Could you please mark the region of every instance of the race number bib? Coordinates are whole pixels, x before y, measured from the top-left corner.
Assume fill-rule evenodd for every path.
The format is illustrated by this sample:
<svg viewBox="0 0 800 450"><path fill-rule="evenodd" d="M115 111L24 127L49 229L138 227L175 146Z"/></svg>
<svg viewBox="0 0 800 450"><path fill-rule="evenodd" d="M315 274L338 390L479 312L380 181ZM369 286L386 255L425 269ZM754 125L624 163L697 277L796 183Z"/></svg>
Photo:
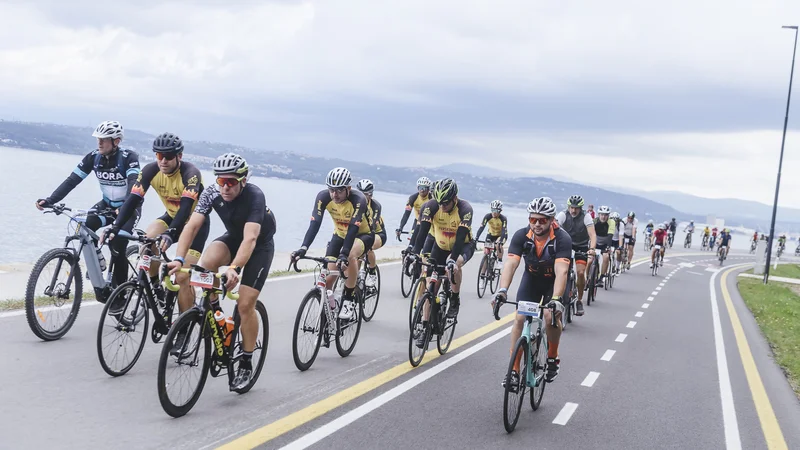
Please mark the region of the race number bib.
<svg viewBox="0 0 800 450"><path fill-rule="evenodd" d="M653 247L657 250L660 250L662 246L657 244Z"/></svg>
<svg viewBox="0 0 800 450"><path fill-rule="evenodd" d="M214 283L214 274L195 271L192 271L192 273L189 285L202 288L212 288Z"/></svg>
<svg viewBox="0 0 800 450"><path fill-rule="evenodd" d="M147 271L150 269L152 256L150 255L146 255L142 254L139 261L138 269Z"/></svg>
<svg viewBox="0 0 800 450"><path fill-rule="evenodd" d="M540 317L539 316L540 310L540 306L538 302L518 301L518 307L517 312L522 315L529 316L536 318Z"/></svg>

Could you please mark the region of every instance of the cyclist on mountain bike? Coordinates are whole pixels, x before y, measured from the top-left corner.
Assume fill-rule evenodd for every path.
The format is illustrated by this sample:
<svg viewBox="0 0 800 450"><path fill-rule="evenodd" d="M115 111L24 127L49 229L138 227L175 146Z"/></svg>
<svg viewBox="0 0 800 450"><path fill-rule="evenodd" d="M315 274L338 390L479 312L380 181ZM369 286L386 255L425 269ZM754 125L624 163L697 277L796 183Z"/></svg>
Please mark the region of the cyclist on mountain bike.
<svg viewBox="0 0 800 450"><path fill-rule="evenodd" d="M586 279L586 272L595 256L596 238L594 222L583 208L584 198L578 195L573 195L567 201L568 210L559 212L555 219L558 223L570 236L575 254L575 266L577 277L578 296L575 314L581 317L584 313L582 300Z"/></svg>
<svg viewBox="0 0 800 450"><path fill-rule="evenodd" d="M602 251L602 262L600 276L596 283L597 286L603 286L609 263L609 252L613 247L613 238L616 234L616 221L610 218L610 208L602 204L597 211L597 217L594 221L594 227L597 238L597 249Z"/></svg>
<svg viewBox="0 0 800 450"><path fill-rule="evenodd" d="M501 275L498 292L492 303L506 301L508 291L521 258L524 258L525 269L517 293L517 300L539 302L544 305L551 300L561 303L566 287L573 243L568 233L557 225L555 220L556 206L549 197L536 198L528 204L529 225L517 231L511 239L508 254L508 263L504 268ZM558 375L560 362L558 350L561 333L561 319L563 304L557 312L558 327L551 327L550 309L544 309L545 325L549 344L545 380L552 383ZM511 333L511 353L524 328L525 316L517 314ZM514 385L518 384L520 360L516 359L510 381Z"/></svg>
<svg viewBox="0 0 800 450"><path fill-rule="evenodd" d="M660 253L662 260L665 254L666 240L668 237L667 227L663 224L659 224L658 228L654 231L653 235L653 239L650 247L652 251L651 252L651 261L650 268L652 269L655 264L657 260L656 255L658 251L654 246L660 246ZM663 262L659 264L663 267Z"/></svg>
<svg viewBox="0 0 800 450"><path fill-rule="evenodd" d="M140 172L139 156L135 151L121 149L119 145L125 135L122 125L116 121L105 121L98 125L92 136L97 138L98 148L85 156L64 182L47 198L37 200L35 206L40 210L47 206L51 206L61 201L93 171L99 181L102 198L92 209L117 209L122 205L133 187ZM115 255L112 285L117 286L128 279L128 266L126 252L127 241L122 238L109 244ZM108 215L89 214L86 219L85 226L94 231L109 224L117 216L115 212ZM140 208L119 228L131 233L139 218ZM96 293L98 301L105 303L106 293Z"/></svg>
<svg viewBox="0 0 800 450"><path fill-rule="evenodd" d="M254 184L247 182L250 172L248 164L243 157L234 153L224 153L213 162L213 170L217 183L205 189L200 196L194 211L179 238L175 258L168 265L171 274L177 273L186 262L186 258L193 242L204 226L213 208L219 216L227 232L210 243L200 259L199 266L216 273L220 266L228 265L226 272L226 289L231 290L241 281L237 303L241 321L242 347L243 355L231 385L231 389L241 389L249 383L253 375L252 358L258 336L258 316L255 309L257 299L266 281L274 255L274 235L276 231L276 221L273 213L266 205L264 193ZM178 334L174 348L179 352L187 336ZM217 297L210 302L214 311L221 311Z"/></svg>
<svg viewBox="0 0 800 450"><path fill-rule="evenodd" d="M475 236L475 241L479 240L484 228L488 225L489 228L487 233L486 242L492 242L496 243L495 247L497 254L498 269L502 269L503 263L503 243L508 239L507 218L501 213L503 205L500 200L493 200L490 205L490 212L485 215L481 224Z"/></svg>
<svg viewBox="0 0 800 450"><path fill-rule="evenodd" d="M415 244L418 237L424 241L427 238L424 236L420 237L418 232L419 230L419 216L422 205L431 199L430 191L432 183L429 178L423 176L417 180L417 192L410 196L405 207L405 211L400 223L399 227L395 230L398 241L399 240L404 227L413 209L415 217L411 232L412 236L406 251L411 251Z"/></svg>
<svg viewBox="0 0 800 450"><path fill-rule="evenodd" d="M374 189L374 185L372 181L368 179L362 179L357 184L357 189L363 193L366 199L369 217L374 229L374 241L372 246L367 252L368 265L367 270L368 275L375 275L377 263L374 251L379 249L385 244L387 237L385 226L382 215L382 207L380 203L373 198Z"/></svg>

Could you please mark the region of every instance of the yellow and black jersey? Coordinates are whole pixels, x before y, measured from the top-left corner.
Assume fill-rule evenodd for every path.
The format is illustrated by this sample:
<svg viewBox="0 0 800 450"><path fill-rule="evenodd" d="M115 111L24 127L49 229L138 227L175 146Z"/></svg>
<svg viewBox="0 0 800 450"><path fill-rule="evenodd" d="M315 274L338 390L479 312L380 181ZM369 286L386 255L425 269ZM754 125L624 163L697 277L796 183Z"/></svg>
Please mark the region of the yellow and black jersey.
<svg viewBox="0 0 800 450"><path fill-rule="evenodd" d="M406 211L414 210L415 217L418 221L420 216L420 212L422 205L432 199L430 192L427 197L423 197L418 191L410 196L405 207Z"/></svg>
<svg viewBox="0 0 800 450"><path fill-rule="evenodd" d="M368 215L370 218L370 222L373 227L376 234L381 233L384 229L384 224L382 214L382 205L376 200L373 198L368 200Z"/></svg>
<svg viewBox="0 0 800 450"><path fill-rule="evenodd" d="M348 230L351 225L358 227L358 234L365 234L371 232L371 222L368 212L368 207L366 199L362 193L352 188L346 200L340 204L333 203L331 195L327 189L318 192L315 202L315 206L311 218L312 221L321 221L325 211L327 211L334 223L334 234L342 238L346 237Z"/></svg>
<svg viewBox="0 0 800 450"><path fill-rule="evenodd" d="M499 214L495 218L491 212L485 215L476 235L476 239L480 239L480 236L485 228L488 226L488 236L495 238L501 238L502 242L506 240L508 235L507 226L507 218L503 214Z"/></svg>
<svg viewBox="0 0 800 450"><path fill-rule="evenodd" d="M467 228L468 232L464 242L467 243L471 242L471 227L473 216L473 210L470 204L466 200L458 199L457 203L449 213L444 212L435 200L428 201L423 205L420 220L421 223L428 222L431 224L431 232L435 239L437 246L443 250L450 251L454 245L458 228L463 227Z"/></svg>
<svg viewBox="0 0 800 450"><path fill-rule="evenodd" d="M174 219L181 206L181 199L188 198L193 201L188 211L193 210L203 189L201 172L191 163L182 161L176 171L171 174L166 174L160 171L157 162L153 162L146 165L139 174L138 179L130 192L143 198L150 187L156 191L165 207L167 214Z"/></svg>

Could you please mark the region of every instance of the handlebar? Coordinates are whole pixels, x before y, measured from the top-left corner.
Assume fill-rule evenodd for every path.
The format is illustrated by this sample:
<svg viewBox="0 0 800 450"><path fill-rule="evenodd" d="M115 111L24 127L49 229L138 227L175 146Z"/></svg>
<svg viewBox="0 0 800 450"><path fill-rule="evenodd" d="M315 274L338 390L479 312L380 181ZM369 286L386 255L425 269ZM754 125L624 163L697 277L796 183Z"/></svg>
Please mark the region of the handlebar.
<svg viewBox="0 0 800 450"><path fill-rule="evenodd" d="M228 291L225 287L227 280L225 273L214 273L214 277L220 280L221 290L227 298L236 302L239 298L239 294ZM190 274L194 270L206 273L211 273L200 266L192 264L192 269L184 268L179 269L179 272ZM179 287L173 284L168 276L164 280L167 289L174 292L178 291Z"/></svg>
<svg viewBox="0 0 800 450"><path fill-rule="evenodd" d="M412 253L410 256L414 258L416 263L420 264L420 266L434 268L432 269L441 268L447 269L447 265L437 264L436 260L430 257L427 257L428 262L423 261L420 256ZM452 272L448 278L451 284L455 284L454 278L454 274Z"/></svg>
<svg viewBox="0 0 800 450"><path fill-rule="evenodd" d="M292 259L289 266L289 270L293 269L295 272L299 273L303 271L297 267L297 263L300 260L309 260L314 261L322 265L326 265L330 263L334 263L337 261L331 257L316 257L304 255ZM348 278L341 267L337 267L339 272L339 276L341 276L343 280L347 280Z"/></svg>
<svg viewBox="0 0 800 450"><path fill-rule="evenodd" d="M556 317L556 313L560 308L558 302L551 299L546 306L541 309L551 309L551 326L555 327L557 326ZM496 320L500 320L499 312L500 307L504 304L509 304L518 305L518 302L506 300L507 301L495 301L493 309L493 313Z"/></svg>

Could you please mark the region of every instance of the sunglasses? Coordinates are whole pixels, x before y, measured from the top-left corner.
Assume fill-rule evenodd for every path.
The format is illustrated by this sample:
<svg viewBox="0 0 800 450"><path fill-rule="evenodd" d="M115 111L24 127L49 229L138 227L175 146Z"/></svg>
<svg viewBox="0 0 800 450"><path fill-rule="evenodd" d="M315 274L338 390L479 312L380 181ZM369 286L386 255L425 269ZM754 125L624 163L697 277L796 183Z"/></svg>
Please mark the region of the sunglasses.
<svg viewBox="0 0 800 450"><path fill-rule="evenodd" d="M546 218L541 218L529 217L529 220L530 224L535 225L535 224L544 225L548 224L548 223L550 219L545 217Z"/></svg>
<svg viewBox="0 0 800 450"><path fill-rule="evenodd" d="M177 154L172 154L156 153L156 158L160 161L164 160L171 161L177 157Z"/></svg>
<svg viewBox="0 0 800 450"><path fill-rule="evenodd" d="M222 187L225 186L230 187L228 188L233 187L240 183L240 182L246 178L247 177L233 178L221 177L217 177L216 181L218 185Z"/></svg>
<svg viewBox="0 0 800 450"><path fill-rule="evenodd" d="M446 202L438 202L439 206L446 207L453 203L455 201L451 199L452 200L450 200Z"/></svg>
<svg viewBox="0 0 800 450"><path fill-rule="evenodd" d="M347 187L345 186L341 187L337 187L333 188L333 187L328 188L329 192L334 193L343 193L346 191Z"/></svg>

